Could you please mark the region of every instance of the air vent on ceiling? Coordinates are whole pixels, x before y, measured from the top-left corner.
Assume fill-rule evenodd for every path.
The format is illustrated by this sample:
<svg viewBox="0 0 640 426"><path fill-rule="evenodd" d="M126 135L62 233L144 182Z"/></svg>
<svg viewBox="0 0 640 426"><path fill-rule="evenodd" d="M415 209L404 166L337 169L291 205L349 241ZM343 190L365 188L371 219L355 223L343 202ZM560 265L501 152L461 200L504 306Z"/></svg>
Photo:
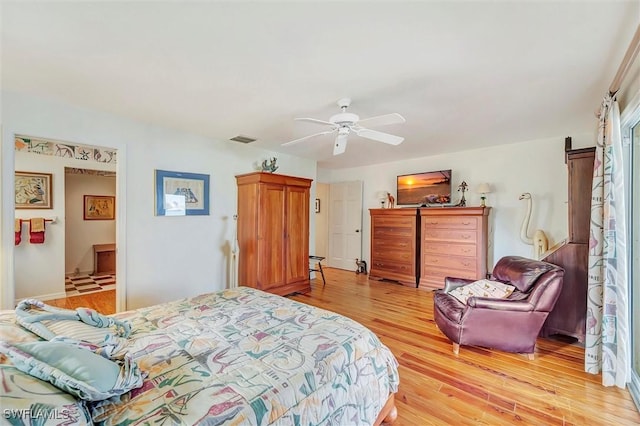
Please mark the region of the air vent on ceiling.
<svg viewBox="0 0 640 426"><path fill-rule="evenodd" d="M239 135L230 139L230 140L242 143L250 143L256 141L257 139L241 135Z"/></svg>

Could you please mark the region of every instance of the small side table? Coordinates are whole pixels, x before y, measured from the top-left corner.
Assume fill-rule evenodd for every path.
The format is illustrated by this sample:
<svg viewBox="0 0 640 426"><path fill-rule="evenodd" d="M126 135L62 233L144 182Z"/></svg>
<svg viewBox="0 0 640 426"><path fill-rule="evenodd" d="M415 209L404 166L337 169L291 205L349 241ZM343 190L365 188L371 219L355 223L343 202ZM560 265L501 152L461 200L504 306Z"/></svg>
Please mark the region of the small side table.
<svg viewBox="0 0 640 426"><path fill-rule="evenodd" d="M320 272L321 275L323 280L323 288L326 284L326 282L321 263L321 261L325 259L325 257L320 256L316 256L310 255L309 257L310 261L317 261L317 268L314 268L311 264L309 271L309 276L313 271Z"/></svg>
<svg viewBox="0 0 640 426"><path fill-rule="evenodd" d="M116 244L99 244L93 245L94 257L94 275L103 274L115 274L116 268L116 258L115 254L116 248Z"/></svg>

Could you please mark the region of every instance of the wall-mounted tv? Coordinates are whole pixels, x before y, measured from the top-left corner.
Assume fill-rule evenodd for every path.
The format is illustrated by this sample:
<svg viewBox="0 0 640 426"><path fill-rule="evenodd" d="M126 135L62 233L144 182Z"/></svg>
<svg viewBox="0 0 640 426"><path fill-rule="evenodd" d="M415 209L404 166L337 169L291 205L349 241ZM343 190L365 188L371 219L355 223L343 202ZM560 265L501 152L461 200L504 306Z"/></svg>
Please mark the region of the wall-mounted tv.
<svg viewBox="0 0 640 426"><path fill-rule="evenodd" d="M397 205L446 205L451 203L451 170L442 170L440 171L427 172L397 176L397 194L396 201Z"/></svg>

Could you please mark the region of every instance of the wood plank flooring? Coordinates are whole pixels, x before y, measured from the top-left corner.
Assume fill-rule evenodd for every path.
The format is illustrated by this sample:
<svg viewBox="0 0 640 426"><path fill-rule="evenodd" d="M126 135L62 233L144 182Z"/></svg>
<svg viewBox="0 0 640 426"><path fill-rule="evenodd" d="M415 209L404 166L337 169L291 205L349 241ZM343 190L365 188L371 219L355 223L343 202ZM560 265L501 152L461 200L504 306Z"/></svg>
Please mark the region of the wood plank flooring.
<svg viewBox="0 0 640 426"><path fill-rule="evenodd" d="M583 371L584 348L559 339L539 339L534 360L530 361L524 356L476 347L461 347L458 358L453 354L450 341L439 331L433 320L433 292L404 287L393 282L368 280L367 276L348 271L325 268L326 286L319 280L313 281L311 293L291 297L296 300L336 312L352 318L373 330L392 351L399 361L401 383L396 398L398 413L397 425L639 425L640 416L628 392L614 387L606 388L600 385L601 375L589 375ZM115 303L115 292L109 291L47 302L68 308L87 306L112 314Z"/></svg>

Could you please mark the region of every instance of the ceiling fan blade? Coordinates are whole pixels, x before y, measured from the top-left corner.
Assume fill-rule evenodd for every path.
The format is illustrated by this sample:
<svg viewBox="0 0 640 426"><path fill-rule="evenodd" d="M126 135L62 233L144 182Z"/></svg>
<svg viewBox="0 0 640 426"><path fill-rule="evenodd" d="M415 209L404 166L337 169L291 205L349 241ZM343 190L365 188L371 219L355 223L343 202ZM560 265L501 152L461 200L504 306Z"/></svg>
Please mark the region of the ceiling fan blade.
<svg viewBox="0 0 640 426"><path fill-rule="evenodd" d="M354 129L358 136L374 140L388 144L393 145L398 145L403 142L404 138L397 136L373 130L367 129Z"/></svg>
<svg viewBox="0 0 640 426"><path fill-rule="evenodd" d="M358 121L358 126L371 127L375 127L393 124L398 124L406 122L403 116L397 113L392 113L390 114L382 115L368 118Z"/></svg>
<svg viewBox="0 0 640 426"><path fill-rule="evenodd" d="M338 134L335 140L334 145L333 156L338 155L344 153L346 149L347 141L348 137L348 133L344 134Z"/></svg>
<svg viewBox="0 0 640 426"><path fill-rule="evenodd" d="M305 121L314 123L319 124L329 125L333 127L337 127L335 123L330 123L332 122L317 119L311 118L295 118L296 121Z"/></svg>
<svg viewBox="0 0 640 426"><path fill-rule="evenodd" d="M281 144L281 146L285 146L292 145L310 138L323 135L328 134L335 132L338 128L334 128L334 129L306 136Z"/></svg>

